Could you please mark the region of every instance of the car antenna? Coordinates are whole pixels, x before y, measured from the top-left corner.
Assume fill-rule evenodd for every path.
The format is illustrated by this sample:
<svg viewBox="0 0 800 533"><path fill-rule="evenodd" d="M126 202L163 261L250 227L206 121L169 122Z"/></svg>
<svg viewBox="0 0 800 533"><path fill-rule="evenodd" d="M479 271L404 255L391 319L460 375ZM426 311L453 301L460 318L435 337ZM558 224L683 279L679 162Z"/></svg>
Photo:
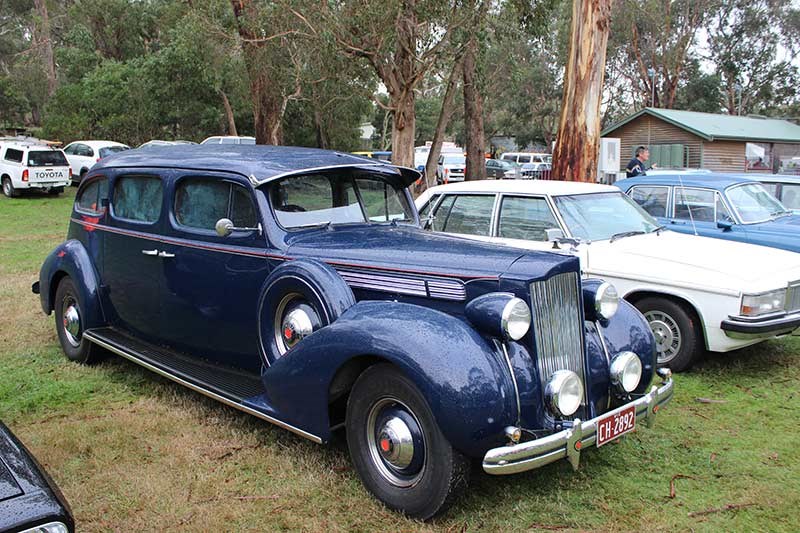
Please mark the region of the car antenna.
<svg viewBox="0 0 800 533"><path fill-rule="evenodd" d="M691 207L688 202L686 204L692 226L693 232L696 237L698 234L692 212ZM685 190L684 183L683 185L682 177L680 173L677 174L681 187L681 193L684 200L686 202Z"/></svg>

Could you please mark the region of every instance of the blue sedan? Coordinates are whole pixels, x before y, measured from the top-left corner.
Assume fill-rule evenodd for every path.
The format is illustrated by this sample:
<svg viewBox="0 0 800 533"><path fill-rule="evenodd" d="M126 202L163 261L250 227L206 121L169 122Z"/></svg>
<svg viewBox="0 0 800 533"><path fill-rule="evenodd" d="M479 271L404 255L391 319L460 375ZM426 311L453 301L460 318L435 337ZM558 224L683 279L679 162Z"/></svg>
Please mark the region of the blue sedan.
<svg viewBox="0 0 800 533"><path fill-rule="evenodd" d="M761 183L741 176L718 174L689 175L685 174L663 174L655 176L645 176L621 180L616 185L665 226L675 231L785 249L800 253L800 215L795 215L769 193Z"/></svg>

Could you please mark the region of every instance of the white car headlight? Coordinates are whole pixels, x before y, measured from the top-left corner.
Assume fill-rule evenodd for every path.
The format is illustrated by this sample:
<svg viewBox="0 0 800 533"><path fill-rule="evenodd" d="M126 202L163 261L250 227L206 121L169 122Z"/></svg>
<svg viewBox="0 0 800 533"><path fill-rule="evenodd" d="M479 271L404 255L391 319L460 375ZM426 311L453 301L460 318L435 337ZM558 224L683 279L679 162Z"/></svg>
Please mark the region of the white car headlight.
<svg viewBox="0 0 800 533"><path fill-rule="evenodd" d="M610 369L611 382L622 392L629 393L635 390L640 383L642 372L642 366L639 358L634 352L626 351L616 355L611 364Z"/></svg>
<svg viewBox="0 0 800 533"><path fill-rule="evenodd" d="M546 400L552 412L557 415L562 416L569 416L575 413L580 406L583 400L583 385L581 379L576 373L569 370L559 370L553 374L545 389L545 394Z"/></svg>
<svg viewBox="0 0 800 533"><path fill-rule="evenodd" d="M512 298L505 306L502 313L501 324L502 329L509 338L515 341L522 339L528 331L531 323L531 311L527 304L522 300L518 298Z"/></svg>
<svg viewBox="0 0 800 533"><path fill-rule="evenodd" d="M785 305L786 289L781 289L758 294L746 294L742 296L741 315L753 317L768 314L784 311Z"/></svg>
<svg viewBox="0 0 800 533"><path fill-rule="evenodd" d="M595 311L600 318L607 320L614 316L618 309L620 300L619 295L615 287L611 283L605 282L600 285L597 291L595 298Z"/></svg>

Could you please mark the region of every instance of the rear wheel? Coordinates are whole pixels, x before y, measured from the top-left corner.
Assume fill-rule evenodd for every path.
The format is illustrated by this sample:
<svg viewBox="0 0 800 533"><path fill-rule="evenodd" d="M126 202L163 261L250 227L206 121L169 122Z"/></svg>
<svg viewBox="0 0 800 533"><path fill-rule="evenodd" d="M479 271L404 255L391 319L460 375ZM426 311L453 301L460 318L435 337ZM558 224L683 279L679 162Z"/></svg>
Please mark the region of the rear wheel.
<svg viewBox="0 0 800 533"><path fill-rule="evenodd" d="M69 277L65 277L60 282L57 289L54 305L55 309L56 327L58 337L63 350L69 360L84 364L90 364L96 362L100 356L100 349L88 340L83 337L84 326L83 307L73 282Z"/></svg>
<svg viewBox="0 0 800 533"><path fill-rule="evenodd" d="M445 510L467 483L469 475L469 461L451 446L439 429L425 399L413 383L390 364L380 364L369 368L360 375L352 390L348 401L346 421L347 442L353 464L366 488L391 509L398 510L414 518L427 520Z"/></svg>
<svg viewBox="0 0 800 533"><path fill-rule="evenodd" d="M2 178L2 186L3 192L6 197L12 198L17 197L19 193L14 187L10 178L7 176Z"/></svg>
<svg viewBox="0 0 800 533"><path fill-rule="evenodd" d="M59 195L59 194L63 193L64 189L64 187L53 187L55 188L51 188L48 192L48 194L55 196Z"/></svg>
<svg viewBox="0 0 800 533"><path fill-rule="evenodd" d="M702 348L702 334L694 314L689 311L682 305L667 299L655 297L648 297L637 302L636 307L646 318L654 335L656 343L657 363L659 367L667 367L676 372L687 370L701 354Z"/></svg>

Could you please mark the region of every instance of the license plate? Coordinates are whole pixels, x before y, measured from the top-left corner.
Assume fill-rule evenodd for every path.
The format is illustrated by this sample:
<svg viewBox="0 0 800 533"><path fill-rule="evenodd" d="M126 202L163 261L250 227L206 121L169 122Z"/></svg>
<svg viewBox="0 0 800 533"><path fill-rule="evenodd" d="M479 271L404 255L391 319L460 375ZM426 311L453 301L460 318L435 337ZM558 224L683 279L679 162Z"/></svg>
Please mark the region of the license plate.
<svg viewBox="0 0 800 533"><path fill-rule="evenodd" d="M621 411L602 418L597 423L597 440L596 445L599 447L633 430L635 427L636 415L635 408L632 404L631 406Z"/></svg>

